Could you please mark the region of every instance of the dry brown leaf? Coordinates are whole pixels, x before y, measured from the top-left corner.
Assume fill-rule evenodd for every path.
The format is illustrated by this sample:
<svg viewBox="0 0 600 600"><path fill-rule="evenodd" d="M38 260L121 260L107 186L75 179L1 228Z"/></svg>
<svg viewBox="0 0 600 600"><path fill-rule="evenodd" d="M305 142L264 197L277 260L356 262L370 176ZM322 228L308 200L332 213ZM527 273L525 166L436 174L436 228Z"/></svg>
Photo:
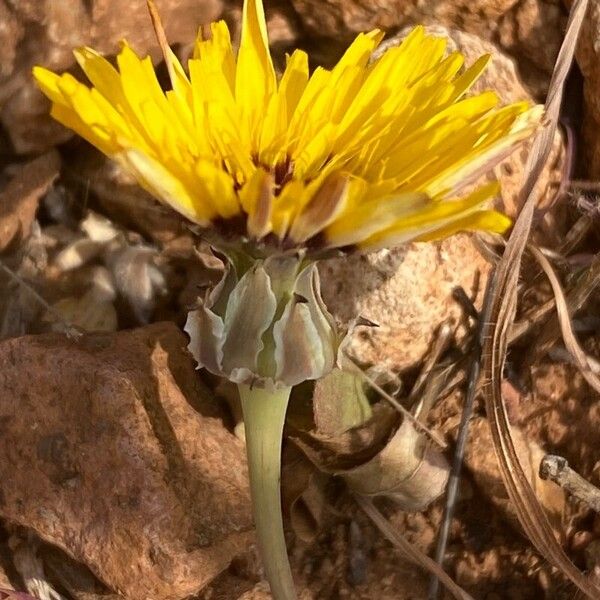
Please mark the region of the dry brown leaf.
<svg viewBox="0 0 600 600"><path fill-rule="evenodd" d="M371 409L364 390L363 375L339 371L316 383L312 392L314 429L308 430L306 417L303 428L297 412L289 421L301 427L290 437L304 453L320 470L343 478L353 491L367 496L383 496L393 499L405 510L416 511L424 508L442 493L447 482L449 467L445 459L420 429L429 409L447 380L448 369L437 369L428 379L408 419L404 418L401 424L397 425L399 416L389 404L378 402ZM371 419L364 421L367 408L372 414ZM383 391L370 377L370 383ZM352 423L359 421L361 425L352 427Z"/></svg>
<svg viewBox="0 0 600 600"><path fill-rule="evenodd" d="M28 235L37 211L40 200L50 187L59 174L60 166L60 157L56 151L51 151L19 167L14 175L7 185L0 193L0 252L4 252L17 236L24 237Z"/></svg>
<svg viewBox="0 0 600 600"><path fill-rule="evenodd" d="M490 383L485 388L486 407L502 475L510 497L515 506L520 523L528 536L539 552L575 584L580 590L591 598L599 598L600 587L583 575L571 561L555 538L552 528L531 487L520 463L512 435L506 406L502 397L501 384L510 328L515 316L517 301L517 287L522 256L527 243L537 198L536 183L549 155L558 120L564 84L570 69L580 29L587 7L587 0L576 0L573 4L564 41L557 60L546 103L546 113L547 125L535 137L527 167L528 176L521 192L526 200L509 239L503 256L494 275L491 319L487 329L483 368L484 379Z"/></svg>
<svg viewBox="0 0 600 600"><path fill-rule="evenodd" d="M353 491L365 496L381 496L394 500L403 510L412 511L423 510L444 492L449 473L449 464L443 455L430 445L427 439L414 428L410 422L405 420L384 449L370 461L351 470L339 471L336 474L342 477Z"/></svg>
<svg viewBox="0 0 600 600"><path fill-rule="evenodd" d="M306 422L292 415L286 426L289 431L289 438L309 459L318 468L325 473L334 474L341 470L350 469L372 459L386 444L398 425L398 414L394 409L385 403L379 402L372 407L373 415L366 423L336 436L322 435L317 431L308 429Z"/></svg>

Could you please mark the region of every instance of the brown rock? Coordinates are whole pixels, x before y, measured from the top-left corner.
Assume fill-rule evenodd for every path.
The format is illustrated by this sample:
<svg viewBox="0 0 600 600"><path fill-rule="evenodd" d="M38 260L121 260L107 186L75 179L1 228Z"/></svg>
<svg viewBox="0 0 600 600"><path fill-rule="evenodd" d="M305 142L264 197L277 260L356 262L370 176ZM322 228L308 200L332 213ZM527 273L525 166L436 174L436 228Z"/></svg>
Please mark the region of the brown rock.
<svg viewBox="0 0 600 600"><path fill-rule="evenodd" d="M498 32L500 45L516 57L525 57L532 62L545 73L551 73L561 44L566 23L566 16L564 8L559 0L523 0L515 5L514 9L503 16L500 22Z"/></svg>
<svg viewBox="0 0 600 600"><path fill-rule="evenodd" d="M584 156L582 163L585 169L585 173L591 180L597 180L600 176L600 49L598 45L598 32L600 25L600 0L591 0L583 23L576 55L577 61L584 78L584 120L582 128L583 136L583 141L581 145Z"/></svg>
<svg viewBox="0 0 600 600"><path fill-rule="evenodd" d="M56 145L64 142L71 138L73 134L60 124L49 116L50 103L41 93L31 79L22 74L15 78L13 82L20 81L15 91L10 95L0 110L0 122L5 128L9 135L13 150L18 154L33 154L49 151ZM0 100L2 92L0 89Z"/></svg>
<svg viewBox="0 0 600 600"><path fill-rule="evenodd" d="M418 0L292 0L292 4L299 14L302 24L311 35L346 41L360 32L378 28L389 31L418 24L439 24L475 34L487 40L500 43L503 48L520 60L526 57L520 66L525 79L538 92L543 92L549 81L549 77L558 51L566 18L560 0L435 0L429 3Z"/></svg>
<svg viewBox="0 0 600 600"><path fill-rule="evenodd" d="M16 16L12 13L4 0L0 0L0 79L11 74L14 67L17 45L21 39L23 34L23 29Z"/></svg>
<svg viewBox="0 0 600 600"><path fill-rule="evenodd" d="M90 21L83 0L45 0L37 3L23 2L9 2L11 17L17 24L22 42L18 44L12 68L0 81L0 100L4 100L0 116L1 123L7 130L16 153L41 152L67 139L64 128L50 122L49 104L34 85L31 76L31 69L36 63L60 70L67 69L74 64L72 48L89 42ZM10 39L20 41L14 33Z"/></svg>
<svg viewBox="0 0 600 600"><path fill-rule="evenodd" d="M21 338L0 344L0 517L28 529L85 565L109 587L132 600L173 600L194 594L223 570L250 542L251 517L242 444L223 427L221 406L201 389L191 358L184 349L187 339L171 324L162 323L123 333L88 335L74 341L57 334Z"/></svg>
<svg viewBox="0 0 600 600"><path fill-rule="evenodd" d="M152 50L158 58L158 49L154 32L152 28L145 0L91 0L91 19L92 23L91 34L92 43L100 52L112 54L117 51L121 39L126 39L139 53L147 53ZM219 0L156 0L156 5L162 20L170 44L189 42L194 39L201 25L205 25L217 19L221 13L224 4Z"/></svg>
<svg viewBox="0 0 600 600"><path fill-rule="evenodd" d="M315 35L330 37L347 37L376 28L388 30L423 21L427 18L426 22L441 22L445 24L459 24L464 28L477 27L482 34L494 29L498 19L516 4L518 0L477 0L470 2L464 0L424 3L417 0L378 0L374 1L362 0L291 0L294 6L301 17L306 28Z"/></svg>
<svg viewBox="0 0 600 600"><path fill-rule="evenodd" d="M31 79L31 69L36 63L61 71L73 68L75 64L72 49L81 45L89 45L106 54L116 54L121 39L127 39L141 55L151 53L154 59L159 60L160 54L144 0L46 0L35 2L10 2L0 1L0 101L6 102L0 113L0 121L8 132L15 150L19 153L39 152L67 139L66 130L50 120L48 102L36 88ZM157 6L162 16L170 43L187 43L194 39L199 26L216 19L222 11L222 0L157 0Z"/></svg>
<svg viewBox="0 0 600 600"><path fill-rule="evenodd" d="M19 167L3 191L0 191L0 252L4 251L17 236L27 236L29 232L38 208L39 202L58 176L60 165L60 159L57 153L53 151Z"/></svg>
<svg viewBox="0 0 600 600"><path fill-rule="evenodd" d="M437 328L442 321L450 320L457 326L462 316L461 306L451 297L455 286L462 286L469 294L473 293L479 300L482 290L482 282L490 268L467 235L458 235L447 240L433 244L413 244L371 254L327 261L320 268L324 298L328 308L345 323L359 314L378 324L375 328L361 328L354 333L348 350L362 363L376 364L394 371L402 371L419 363L427 351Z"/></svg>

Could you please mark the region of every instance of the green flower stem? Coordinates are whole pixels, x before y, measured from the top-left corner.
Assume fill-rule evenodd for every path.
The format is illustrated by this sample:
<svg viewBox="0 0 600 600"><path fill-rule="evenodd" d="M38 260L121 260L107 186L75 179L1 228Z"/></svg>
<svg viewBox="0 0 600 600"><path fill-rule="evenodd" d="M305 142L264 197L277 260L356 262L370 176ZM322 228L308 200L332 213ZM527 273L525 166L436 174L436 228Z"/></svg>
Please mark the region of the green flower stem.
<svg viewBox="0 0 600 600"><path fill-rule="evenodd" d="M280 493L281 455L283 428L291 387L271 391L239 385L244 420L250 484L254 517L259 549L274 600L296 600L296 595L288 557L284 534Z"/></svg>

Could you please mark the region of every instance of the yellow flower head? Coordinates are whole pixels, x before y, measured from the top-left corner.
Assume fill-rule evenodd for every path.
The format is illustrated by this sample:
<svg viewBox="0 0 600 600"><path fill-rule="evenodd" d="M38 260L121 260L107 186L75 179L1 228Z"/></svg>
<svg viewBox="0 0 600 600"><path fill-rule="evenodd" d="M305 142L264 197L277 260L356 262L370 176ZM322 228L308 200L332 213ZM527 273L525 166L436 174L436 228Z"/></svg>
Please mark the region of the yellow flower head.
<svg viewBox="0 0 600 600"><path fill-rule="evenodd" d="M503 158L534 129L540 113L523 102L499 108L499 97L490 91L465 99L465 94L487 65L486 55L464 70L461 53L445 54L446 42L416 27L399 47L392 48L374 62L369 59L384 35L378 30L359 35L332 70L319 67L310 75L306 53L298 49L290 55L281 78L276 75L269 50L262 0L245 0L240 48L235 55L226 23L212 23L210 40L199 35L187 73L168 46L155 9L149 6L171 79L171 90L161 90L150 58L140 59L126 42L117 57L117 69L91 48L76 49L75 56L93 86L87 87L69 74L58 75L38 66L33 71L39 86L53 102L52 115L132 173L143 187L200 226L216 228L223 235L240 235L258 246L275 249L356 247L370 249L415 240L431 240L462 230L505 231L510 219L484 206L499 190L496 182L473 190L472 184Z"/></svg>

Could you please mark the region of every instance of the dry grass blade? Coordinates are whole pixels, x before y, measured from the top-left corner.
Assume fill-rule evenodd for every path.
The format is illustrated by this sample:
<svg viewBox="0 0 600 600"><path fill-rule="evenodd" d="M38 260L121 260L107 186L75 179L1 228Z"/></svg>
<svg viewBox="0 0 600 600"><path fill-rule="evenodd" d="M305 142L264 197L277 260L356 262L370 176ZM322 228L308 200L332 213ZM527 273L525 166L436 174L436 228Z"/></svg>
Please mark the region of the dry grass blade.
<svg viewBox="0 0 600 600"><path fill-rule="evenodd" d="M600 284L600 254L595 256L585 273L568 291L566 295L566 301L570 314L573 314L583 306L591 294ZM544 321L556 308L556 301L552 298L537 308L522 321L513 324L509 336L509 344L513 342L530 332L532 328ZM552 318L544 327L536 343L536 352L540 353L548 349L549 345L560 335L560 322L558 318Z"/></svg>
<svg viewBox="0 0 600 600"><path fill-rule="evenodd" d="M491 312L491 322L487 325L485 339L483 373L489 384L485 389L486 408L492 431L492 435L502 477L523 529L537 549L551 564L562 571L580 590L591 598L600 598L600 588L581 573L570 560L556 540L551 526L530 485L519 461L512 436L507 410L502 398L501 381L510 328L516 312L517 290L521 261L527 242L537 199L536 184L549 155L557 126L564 84L571 65L579 33L587 7L587 0L576 0L573 4L564 41L561 47L550 85L546 106L547 126L538 133L533 143L526 170L528 176L521 191L525 202L494 276L494 293Z"/></svg>
<svg viewBox="0 0 600 600"><path fill-rule="evenodd" d="M558 249L559 253L566 256L583 240L590 230L593 224L593 218L587 214L583 214L571 228L567 234L563 242Z"/></svg>
<svg viewBox="0 0 600 600"><path fill-rule="evenodd" d="M369 499L356 493L354 497L356 501L361 508L373 522L385 537L411 561L420 566L439 579L446 587L451 594L458 600L474 600L472 596L470 595L452 580L440 567L437 563L411 544L397 531L393 527Z"/></svg>
<svg viewBox="0 0 600 600"><path fill-rule="evenodd" d="M436 335L434 342L430 351L426 358L420 373L408 396L408 400L411 405L417 401L433 372L441 356L448 347L452 338L453 332L449 322L443 322Z"/></svg>
<svg viewBox="0 0 600 600"><path fill-rule="evenodd" d="M443 519L438 535L438 540L435 557L438 564L443 567L451 521L453 516L460 478L469 425L472 416L474 402L480 378L481 366L481 351L484 341L483 337L485 329L485 325L489 319L493 295L492 278L490 278L485 294L481 315L477 315L478 321L473 354L469 370L468 383L454 455L450 476L447 488ZM439 580L434 576L430 583L428 596L430 600L437 600L439 591Z"/></svg>
<svg viewBox="0 0 600 600"><path fill-rule="evenodd" d="M538 248L530 245L530 250L549 279L555 298L558 319L562 336L567 349L574 359L575 363L590 386L600 394L600 378L594 373L592 368L589 363L587 355L581 347L573 331L570 315L569 306L560 282L549 261ZM599 261L596 258L596 265ZM595 267L594 272L598 269Z"/></svg>

